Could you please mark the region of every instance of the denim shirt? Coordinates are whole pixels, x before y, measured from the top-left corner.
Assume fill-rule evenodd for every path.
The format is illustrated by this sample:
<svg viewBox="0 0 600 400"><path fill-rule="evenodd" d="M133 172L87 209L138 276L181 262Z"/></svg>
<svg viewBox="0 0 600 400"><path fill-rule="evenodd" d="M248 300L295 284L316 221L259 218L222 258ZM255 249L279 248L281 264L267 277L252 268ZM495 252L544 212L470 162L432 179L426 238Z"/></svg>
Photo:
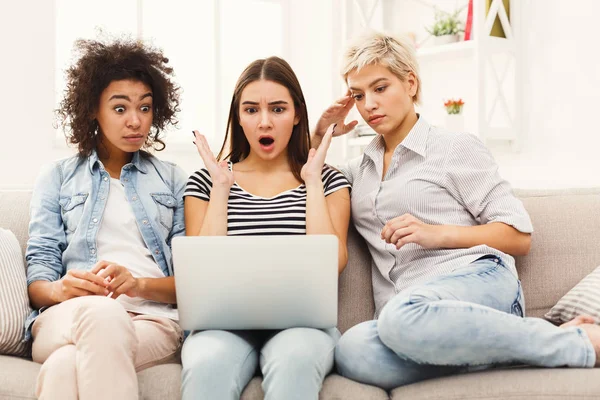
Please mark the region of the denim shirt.
<svg viewBox="0 0 600 400"><path fill-rule="evenodd" d="M30 209L29 238L26 251L27 271L27 284L40 280L52 282L64 276L69 269L91 270L98 261L97 255L96 240L102 220L110 185L110 176L95 152L88 157L75 156L55 162L43 171L38 177L33 190ZM161 160L147 153L139 151L134 154L131 162L122 168L120 179L144 241L155 261L166 276L173 276L171 238L185 234L183 196L187 176L181 168L172 163ZM25 322L25 341L30 338L30 327L43 309L34 311Z"/></svg>

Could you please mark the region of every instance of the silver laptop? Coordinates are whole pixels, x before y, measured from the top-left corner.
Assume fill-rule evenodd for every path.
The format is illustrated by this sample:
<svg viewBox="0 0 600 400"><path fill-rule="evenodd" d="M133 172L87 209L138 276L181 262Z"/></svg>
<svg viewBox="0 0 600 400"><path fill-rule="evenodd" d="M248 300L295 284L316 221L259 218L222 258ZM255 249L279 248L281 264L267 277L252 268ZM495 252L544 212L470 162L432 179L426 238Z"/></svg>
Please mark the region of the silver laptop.
<svg viewBox="0 0 600 400"><path fill-rule="evenodd" d="M290 236L235 236L177 237L172 240L173 260L180 323L183 329L192 330L217 329L281 329L293 327L331 328L337 325L338 273L338 238L333 235L296 235Z"/></svg>

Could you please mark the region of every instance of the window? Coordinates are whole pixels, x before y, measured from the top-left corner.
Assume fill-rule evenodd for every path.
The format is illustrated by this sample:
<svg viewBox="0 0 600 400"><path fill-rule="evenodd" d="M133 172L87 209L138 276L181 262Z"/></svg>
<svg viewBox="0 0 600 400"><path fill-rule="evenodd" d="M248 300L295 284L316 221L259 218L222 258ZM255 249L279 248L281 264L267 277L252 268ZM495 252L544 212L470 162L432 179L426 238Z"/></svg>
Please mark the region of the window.
<svg viewBox="0 0 600 400"><path fill-rule="evenodd" d="M214 151L223 141L231 96L237 79L247 64L255 59L276 55L284 57L289 34L287 30L288 0L213 0L198 2L165 2L161 0L141 0L125 2L117 0L105 0L101 2L74 0L56 0L56 91L58 103L65 87L64 70L71 64L73 43L77 38L97 38L100 29L109 37L124 35L142 38L149 43L163 50L175 72L175 80L182 88L178 128L166 131L167 143L189 143L191 129L198 129L207 136Z"/></svg>

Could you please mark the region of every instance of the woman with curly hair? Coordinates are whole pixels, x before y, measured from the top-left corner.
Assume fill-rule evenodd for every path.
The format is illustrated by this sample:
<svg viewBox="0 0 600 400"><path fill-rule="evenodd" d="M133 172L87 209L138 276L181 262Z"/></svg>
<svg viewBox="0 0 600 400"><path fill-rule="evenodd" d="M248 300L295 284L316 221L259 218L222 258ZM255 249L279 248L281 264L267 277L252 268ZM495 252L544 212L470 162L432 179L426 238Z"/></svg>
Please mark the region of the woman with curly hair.
<svg viewBox="0 0 600 400"><path fill-rule="evenodd" d="M146 150L165 149L159 133L168 124L175 125L179 102L179 89L171 80L173 72L162 52L135 41L122 40L106 43L90 40L80 40L75 44L80 57L67 71L67 88L57 113L70 142L78 147L78 155L53 163L40 174L34 188L30 212L29 239L26 252L28 288L31 304L36 309L27 322L27 336L33 336L32 359L42 364L35 392L39 398L138 399L137 371L177 359L182 341L182 332L177 322L176 300L170 244L173 237L184 233L183 194L187 176L178 166L155 158Z"/></svg>

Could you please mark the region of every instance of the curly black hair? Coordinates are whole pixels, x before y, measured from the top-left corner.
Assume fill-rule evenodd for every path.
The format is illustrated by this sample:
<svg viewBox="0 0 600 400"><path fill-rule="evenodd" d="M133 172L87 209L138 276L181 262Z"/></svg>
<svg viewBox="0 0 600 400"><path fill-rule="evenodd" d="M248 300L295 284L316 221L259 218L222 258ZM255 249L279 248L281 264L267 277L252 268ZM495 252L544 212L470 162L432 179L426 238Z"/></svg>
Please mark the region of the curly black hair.
<svg viewBox="0 0 600 400"><path fill-rule="evenodd" d="M179 96L180 88L172 82L173 68L167 65L169 61L160 50L133 39L121 39L106 41L80 39L75 42L75 51L79 56L76 62L66 71L67 87L59 107L56 111L57 121L63 128L69 143L77 145L80 156L89 156L97 147L99 139L97 134L98 124L94 117L99 105L100 96L112 81L129 79L142 82L151 88L153 96L153 116L152 127L143 149L162 150L166 147L159 134L169 124L175 126L178 122L175 116L179 110Z"/></svg>

